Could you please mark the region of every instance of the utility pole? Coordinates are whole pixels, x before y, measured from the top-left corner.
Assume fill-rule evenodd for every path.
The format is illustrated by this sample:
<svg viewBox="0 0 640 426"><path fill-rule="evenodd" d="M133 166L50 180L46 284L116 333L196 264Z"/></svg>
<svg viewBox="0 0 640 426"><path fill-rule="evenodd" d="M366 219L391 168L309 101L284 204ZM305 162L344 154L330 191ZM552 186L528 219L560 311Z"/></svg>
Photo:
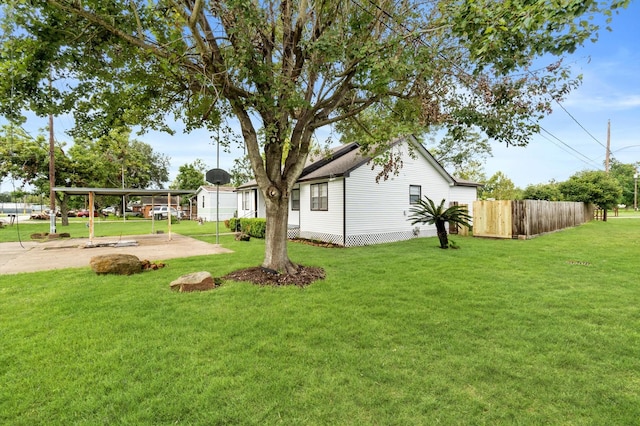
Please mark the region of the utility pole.
<svg viewBox="0 0 640 426"><path fill-rule="evenodd" d="M607 137L606 157L605 162L605 169L606 173L609 173L610 155L610 120L608 120Z"/></svg>
<svg viewBox="0 0 640 426"><path fill-rule="evenodd" d="M634 211L637 211L638 209L637 199L638 191L638 176L639 178L637 167L634 174Z"/></svg>
<svg viewBox="0 0 640 426"><path fill-rule="evenodd" d="M56 211L55 192L53 189L55 185L55 157L54 153L55 149L54 137L53 122L53 115L49 113L49 171L50 193L49 191L50 199L50 234L56 234Z"/></svg>
<svg viewBox="0 0 640 426"><path fill-rule="evenodd" d="M49 193L50 197L50 234L56 234L56 211L55 192L53 189L55 186L55 144L54 137L53 118L53 114L49 112L49 175L50 189ZM50 75L49 82L49 89L51 93L52 84Z"/></svg>
<svg viewBox="0 0 640 426"><path fill-rule="evenodd" d="M605 158L605 171L608 175L609 174L610 154L610 120L608 120L607 135L606 160ZM605 207L603 210L603 221L607 222L607 210Z"/></svg>

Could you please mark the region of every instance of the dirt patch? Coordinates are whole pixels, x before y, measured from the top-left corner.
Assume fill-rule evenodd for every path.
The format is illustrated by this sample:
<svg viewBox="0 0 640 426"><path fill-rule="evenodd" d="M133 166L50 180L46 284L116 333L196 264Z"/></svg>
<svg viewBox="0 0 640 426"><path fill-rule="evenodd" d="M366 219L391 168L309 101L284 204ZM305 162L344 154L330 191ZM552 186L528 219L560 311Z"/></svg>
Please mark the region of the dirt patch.
<svg viewBox="0 0 640 426"><path fill-rule="evenodd" d="M281 274L269 269L261 267L253 267L232 272L222 277L223 280L243 281L250 282L258 285L269 286L285 286L292 285L304 287L314 282L325 278L325 272L322 268L316 267L306 267L298 264L298 272L295 274Z"/></svg>

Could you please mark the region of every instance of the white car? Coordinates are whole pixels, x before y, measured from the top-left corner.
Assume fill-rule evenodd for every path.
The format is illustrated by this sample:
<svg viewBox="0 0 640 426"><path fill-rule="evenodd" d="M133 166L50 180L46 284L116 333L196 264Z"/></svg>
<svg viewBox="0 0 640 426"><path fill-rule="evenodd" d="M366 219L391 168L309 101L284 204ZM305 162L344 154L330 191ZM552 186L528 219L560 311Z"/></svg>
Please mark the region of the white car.
<svg viewBox="0 0 640 426"><path fill-rule="evenodd" d="M107 214L114 214L116 213L116 209L114 206L110 206L102 209L102 213Z"/></svg>
<svg viewBox="0 0 640 426"><path fill-rule="evenodd" d="M154 208L154 209L150 211L150 217L153 217L157 219L166 219L168 216L168 211L169 211L167 206L159 206ZM176 209L172 207L171 210L171 215L177 218L178 216L178 212Z"/></svg>

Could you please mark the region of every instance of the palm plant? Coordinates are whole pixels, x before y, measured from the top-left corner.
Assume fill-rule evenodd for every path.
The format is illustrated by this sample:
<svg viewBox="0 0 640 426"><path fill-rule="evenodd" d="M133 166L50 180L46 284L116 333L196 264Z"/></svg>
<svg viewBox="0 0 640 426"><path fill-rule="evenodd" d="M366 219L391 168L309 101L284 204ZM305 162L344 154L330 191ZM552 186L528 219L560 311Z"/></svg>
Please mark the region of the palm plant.
<svg viewBox="0 0 640 426"><path fill-rule="evenodd" d="M444 209L445 199L442 200L438 207L432 200L425 196L424 199L418 200L417 205L410 209L411 214L409 218L412 225L419 223L432 225L436 224L437 235L440 242L440 248L445 249L449 248L449 243L445 224L446 222L464 225L470 227L471 216L467 213L467 209L463 206L454 205Z"/></svg>

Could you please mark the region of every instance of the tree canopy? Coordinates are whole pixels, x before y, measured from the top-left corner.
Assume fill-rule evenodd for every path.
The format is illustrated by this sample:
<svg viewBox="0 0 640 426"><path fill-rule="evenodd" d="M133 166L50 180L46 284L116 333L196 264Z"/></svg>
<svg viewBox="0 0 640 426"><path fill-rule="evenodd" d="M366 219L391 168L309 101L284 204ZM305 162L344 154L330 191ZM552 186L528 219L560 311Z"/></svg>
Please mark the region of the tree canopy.
<svg viewBox="0 0 640 426"><path fill-rule="evenodd" d="M566 181L559 184L560 191L564 194L565 199L569 201L592 203L605 210L611 208L621 201L622 193L622 188L618 181L612 176L604 171L582 171L573 175Z"/></svg>
<svg viewBox="0 0 640 426"><path fill-rule="evenodd" d="M545 184L532 184L527 186L524 191L522 195L523 199L542 200L553 201L559 201L563 200L563 195L559 188L559 184L553 181Z"/></svg>
<svg viewBox="0 0 640 426"><path fill-rule="evenodd" d="M217 128L229 114L239 121L250 162L266 204L267 230L264 266L279 271L296 271L286 252L287 207L290 191L303 169L316 128L334 124L344 137L381 150L394 137L422 131L432 125L444 125L454 136L470 126L504 144L525 145L538 128L537 121L550 112L552 99L562 99L577 83L560 60L537 69L532 65L539 56L569 53L597 34L598 27L590 18L626 5L628 1L474 1L437 0L432 2L335 0L230 1L186 0L14 0L6 5L3 25L13 35L3 40L0 69L8 77L0 81L0 113L16 120L23 108L42 114L73 110L77 134L107 135L111 128L135 124L171 131L171 119L181 118L189 128ZM67 85L50 87L49 79L63 79Z"/></svg>
<svg viewBox="0 0 640 426"><path fill-rule="evenodd" d="M175 180L171 183L170 188L173 189L191 189L196 190L201 186L206 185L205 176L206 166L199 158L190 163L186 164L180 166Z"/></svg>
<svg viewBox="0 0 640 426"><path fill-rule="evenodd" d="M74 144L68 148L62 143L56 143L54 149L56 173L56 180L60 186L79 187L97 187L118 188L124 186L131 188L161 187L168 179L168 160L165 156L154 151L150 145L136 140L129 139L130 133L124 129L117 129L110 132L102 138L96 141L76 139ZM0 136L0 179L9 176L25 185L29 185L35 188L36 193L49 193L49 142L41 135L32 137L17 126L4 126ZM62 198L56 193L63 215L63 224L66 224L66 212L69 198Z"/></svg>
<svg viewBox="0 0 640 426"><path fill-rule="evenodd" d="M479 188L479 197L483 199L491 198L498 200L513 200L521 198L521 190L517 188L511 179L506 176L503 172L498 171L487 180L488 181L483 182L483 187Z"/></svg>

